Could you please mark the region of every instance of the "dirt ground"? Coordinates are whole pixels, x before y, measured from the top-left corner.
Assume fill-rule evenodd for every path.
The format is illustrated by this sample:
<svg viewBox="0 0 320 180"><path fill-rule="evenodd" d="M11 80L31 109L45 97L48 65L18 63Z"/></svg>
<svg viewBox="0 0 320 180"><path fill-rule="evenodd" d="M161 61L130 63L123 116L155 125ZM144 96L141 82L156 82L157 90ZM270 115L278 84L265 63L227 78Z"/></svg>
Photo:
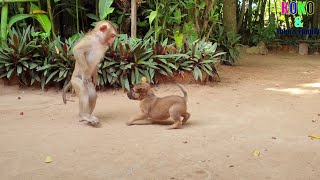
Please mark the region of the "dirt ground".
<svg viewBox="0 0 320 180"><path fill-rule="evenodd" d="M75 102L62 103L61 92L50 90L46 92L29 89L20 90L16 87L0 87L0 175L2 180L11 179L35 180L66 179L71 180L142 179L150 180L155 179L243 179L247 180L268 179L312 180L320 179L320 139L311 139L308 135L320 135L320 66L320 56L277 55L247 56L242 58L237 67L220 67L221 82L208 85L185 85L189 95L189 109L191 117L184 129L174 130L167 130L167 125L141 125L128 127L124 124L138 109L138 102L129 100L122 91L114 91L99 92L99 97L94 114L102 120L101 128L93 128L77 121L78 103L76 97L71 97ZM176 85L161 85L155 88L157 95L182 94ZM53 161L45 164L46 156L51 156ZM259 157L254 155L253 151L260 151Z"/></svg>

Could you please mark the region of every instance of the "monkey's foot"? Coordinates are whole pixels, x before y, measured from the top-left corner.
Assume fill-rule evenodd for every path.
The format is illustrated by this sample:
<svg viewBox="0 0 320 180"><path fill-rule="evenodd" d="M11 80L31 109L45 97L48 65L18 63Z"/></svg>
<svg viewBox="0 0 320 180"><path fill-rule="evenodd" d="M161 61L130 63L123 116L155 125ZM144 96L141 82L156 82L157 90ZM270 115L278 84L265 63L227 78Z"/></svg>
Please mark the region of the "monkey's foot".
<svg viewBox="0 0 320 180"><path fill-rule="evenodd" d="M86 121L92 125L94 125L94 126L98 124L99 124L99 119L97 117L93 116L80 116L80 120L79 121L81 122Z"/></svg>
<svg viewBox="0 0 320 180"><path fill-rule="evenodd" d="M125 125L129 126L133 125L131 121L129 121L125 123L127 124Z"/></svg>
<svg viewBox="0 0 320 180"><path fill-rule="evenodd" d="M89 123L93 125L94 125L94 126L99 124L99 119L97 117L93 116L90 117L91 121Z"/></svg>

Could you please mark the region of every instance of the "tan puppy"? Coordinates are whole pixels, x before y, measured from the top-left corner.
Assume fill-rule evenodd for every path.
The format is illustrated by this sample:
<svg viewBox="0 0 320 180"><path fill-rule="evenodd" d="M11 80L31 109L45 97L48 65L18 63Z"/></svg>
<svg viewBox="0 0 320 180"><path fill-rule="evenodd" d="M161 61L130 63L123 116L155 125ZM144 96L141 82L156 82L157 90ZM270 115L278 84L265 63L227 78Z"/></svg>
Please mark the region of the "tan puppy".
<svg viewBox="0 0 320 180"><path fill-rule="evenodd" d="M127 125L133 125L133 122L140 120L150 120L149 125L153 121L165 120L170 117L174 120L174 124L167 129L174 129L179 128L186 123L190 116L190 115L187 111L187 92L181 84L177 84L180 88L184 94L184 97L173 95L160 98L155 95L152 90L148 83L143 82L139 84L134 85L130 92L127 93L128 98L134 100L140 100L140 106L141 112L130 119ZM183 118L181 122L181 117Z"/></svg>

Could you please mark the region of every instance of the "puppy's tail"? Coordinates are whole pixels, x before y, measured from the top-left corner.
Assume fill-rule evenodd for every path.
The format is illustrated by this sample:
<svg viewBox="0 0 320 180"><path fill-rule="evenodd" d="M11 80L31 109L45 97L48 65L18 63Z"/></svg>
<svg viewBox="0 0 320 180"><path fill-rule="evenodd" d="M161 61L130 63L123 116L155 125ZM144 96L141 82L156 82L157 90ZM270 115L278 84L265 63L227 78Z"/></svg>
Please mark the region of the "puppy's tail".
<svg viewBox="0 0 320 180"><path fill-rule="evenodd" d="M185 102L187 102L188 98L188 94L187 94L186 90L182 84L178 83L177 84L183 93L184 95Z"/></svg>
<svg viewBox="0 0 320 180"><path fill-rule="evenodd" d="M66 92L70 89L71 85L71 82L70 82L63 88L62 97L64 104L68 103L67 102L66 96Z"/></svg>

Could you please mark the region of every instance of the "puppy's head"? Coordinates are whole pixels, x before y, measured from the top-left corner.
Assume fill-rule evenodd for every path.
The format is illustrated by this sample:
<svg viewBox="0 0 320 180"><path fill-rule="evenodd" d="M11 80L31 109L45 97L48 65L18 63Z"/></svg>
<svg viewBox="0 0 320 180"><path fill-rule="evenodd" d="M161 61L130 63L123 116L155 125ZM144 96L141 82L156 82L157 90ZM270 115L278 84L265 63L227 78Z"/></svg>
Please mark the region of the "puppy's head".
<svg viewBox="0 0 320 180"><path fill-rule="evenodd" d="M127 93L128 98L133 100L137 100L141 101L142 100L151 92L152 92L150 85L147 83L138 83L140 84L136 84L131 88L130 92Z"/></svg>

